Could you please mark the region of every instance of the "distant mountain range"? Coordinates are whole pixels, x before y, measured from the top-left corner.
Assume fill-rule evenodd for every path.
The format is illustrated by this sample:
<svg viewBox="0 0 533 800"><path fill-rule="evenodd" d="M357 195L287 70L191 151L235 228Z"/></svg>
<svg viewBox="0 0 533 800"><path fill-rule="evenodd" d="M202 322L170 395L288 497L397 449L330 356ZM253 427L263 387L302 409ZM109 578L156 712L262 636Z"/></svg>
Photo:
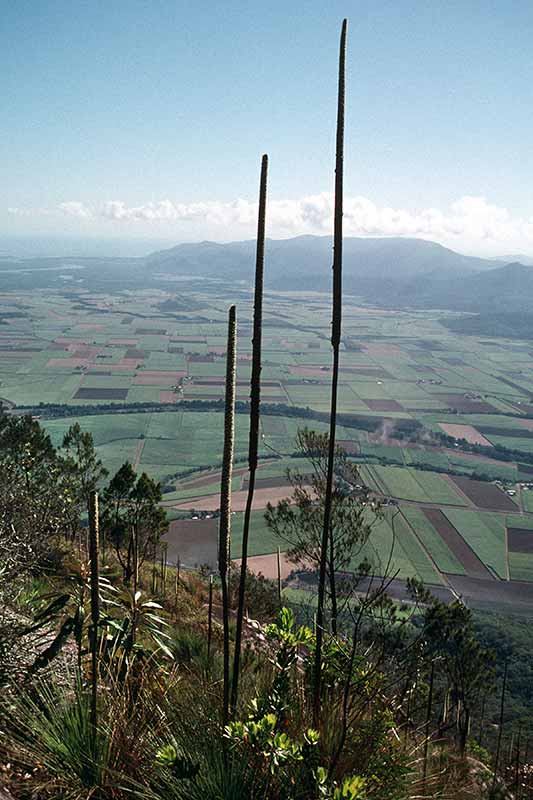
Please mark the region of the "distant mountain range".
<svg viewBox="0 0 533 800"><path fill-rule="evenodd" d="M406 280L424 275L453 274L457 275L494 269L495 262L489 259L464 256L433 242L417 239L395 238L345 238L343 268L347 283L356 279L389 281ZM302 236L283 240L267 240L265 280L270 287L293 289L302 287L302 277L309 288L324 289L329 288L332 257L332 237ZM248 281L253 273L255 240L223 244L208 242L181 245L149 255L146 263L151 269L178 274L201 274Z"/></svg>
<svg viewBox="0 0 533 800"><path fill-rule="evenodd" d="M374 304L394 307L437 308L470 311L527 311L533 304L533 270L530 266L462 255L433 242L417 239L395 238L346 238L344 242L343 279L346 292L363 297ZM279 290L308 290L327 291L331 284L332 241L330 237L302 236L285 240L268 240L266 248L265 282L268 287ZM254 240L224 244L206 242L182 245L150 255L145 262L150 271L187 275L199 274L248 281L252 280L255 249Z"/></svg>
<svg viewBox="0 0 533 800"><path fill-rule="evenodd" d="M524 313L533 307L533 261L522 257L511 262L465 256L431 241L403 238L349 238L344 239L343 281L345 293L357 296L378 306L443 309L483 313ZM11 259L7 257L0 260L0 288L30 289L55 287L70 280L70 288L76 285L110 291L154 285L171 289L176 287L175 277L208 277L242 282L250 287L253 280L255 253L255 240L226 243L205 242L181 245L153 253L143 258L55 258ZM329 291L331 287L332 241L330 237L302 236L290 239L266 241L265 286L270 289L293 291Z"/></svg>

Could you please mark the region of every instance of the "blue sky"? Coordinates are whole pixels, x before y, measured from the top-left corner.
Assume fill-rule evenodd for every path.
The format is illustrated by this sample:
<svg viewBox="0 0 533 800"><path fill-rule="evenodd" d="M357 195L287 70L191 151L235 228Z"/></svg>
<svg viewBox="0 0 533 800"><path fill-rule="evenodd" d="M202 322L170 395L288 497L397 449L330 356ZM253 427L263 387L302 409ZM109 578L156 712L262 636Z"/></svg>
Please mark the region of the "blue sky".
<svg viewBox="0 0 533 800"><path fill-rule="evenodd" d="M346 150L347 233L363 235L415 235L438 240L471 253L533 252L533 91L533 3L529 0L338 2L199 2L120 0L95 1L3 0L0 18L0 71L2 87L2 125L0 129L0 237L47 236L142 241L246 238L253 235L259 163L263 151L271 155L269 234L281 237L305 233L328 233L330 228L338 35L342 17L350 19L349 38Z"/></svg>

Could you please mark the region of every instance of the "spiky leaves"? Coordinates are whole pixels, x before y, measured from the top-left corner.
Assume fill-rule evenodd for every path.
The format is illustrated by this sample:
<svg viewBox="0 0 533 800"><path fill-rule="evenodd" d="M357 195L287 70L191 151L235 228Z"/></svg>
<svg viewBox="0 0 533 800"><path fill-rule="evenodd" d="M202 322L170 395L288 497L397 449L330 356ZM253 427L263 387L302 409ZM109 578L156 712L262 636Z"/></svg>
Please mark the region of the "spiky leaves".
<svg viewBox="0 0 533 800"><path fill-rule="evenodd" d="M343 174L344 150L345 71L347 20L345 19L342 25L340 44L338 90L335 181L334 238L333 282L332 339L333 359L328 462L324 509L324 519L322 537L319 574L313 697L313 712L315 728L319 724L321 704L322 662L322 648L324 621L324 605L331 511L332 507L335 449L339 363L342 311L342 255L343 233Z"/></svg>
<svg viewBox="0 0 533 800"><path fill-rule="evenodd" d="M244 516L238 604L236 625L235 646L233 670L231 707L234 712L237 703L241 648L246 586L248 545L258 454L260 415L260 388L261 366L263 284L265 237L268 156L263 154L261 168L256 254L254 308L252 351L252 366L250 400L250 419L248 460L249 472L248 492Z"/></svg>
<svg viewBox="0 0 533 800"><path fill-rule="evenodd" d="M229 719L230 662L229 649L229 614L228 575L230 559L231 515L231 486L233 466L235 429L236 360L236 309L234 305L229 308L228 323L226 374L223 457L221 485L218 556L222 595L223 615L223 721L225 726Z"/></svg>

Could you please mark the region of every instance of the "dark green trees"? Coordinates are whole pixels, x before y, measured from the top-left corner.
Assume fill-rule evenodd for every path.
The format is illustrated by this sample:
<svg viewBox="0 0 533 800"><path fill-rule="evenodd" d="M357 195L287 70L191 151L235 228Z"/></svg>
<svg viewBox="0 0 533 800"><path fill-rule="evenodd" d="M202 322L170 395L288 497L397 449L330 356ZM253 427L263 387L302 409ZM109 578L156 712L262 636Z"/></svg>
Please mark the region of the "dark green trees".
<svg viewBox="0 0 533 800"><path fill-rule="evenodd" d="M73 521L76 525L76 519L87 512L91 492L96 491L100 481L108 475L108 471L104 468L102 462L96 455L93 437L90 432L83 431L78 423L74 423L68 430L63 439L61 453L65 471L69 475L74 502L74 506L72 510Z"/></svg>
<svg viewBox="0 0 533 800"><path fill-rule="evenodd" d="M124 582L132 587L136 592L140 568L147 558L154 555L161 536L166 528L166 512L159 505L162 497L160 484L151 479L146 473L137 476L131 464L127 461L116 473L103 493L102 527L107 539L113 546L124 573Z"/></svg>
<svg viewBox="0 0 533 800"><path fill-rule="evenodd" d="M274 505L268 504L265 516L268 525L288 547L287 554L292 563L300 564L317 571L320 566L329 448L328 434L322 434L302 428L297 434L297 451L310 469L308 473L289 471L288 476L292 489L292 495ZM370 533L375 511L370 511L368 491L360 485L357 468L349 462L345 451L339 447L335 447L334 484L328 532L328 548L326 556L326 584L331 616L331 629L334 634L337 630L338 604L338 573L358 571L358 557Z"/></svg>
<svg viewBox="0 0 533 800"><path fill-rule="evenodd" d="M32 417L0 415L0 570L4 579L31 564L35 564L50 550L53 537L70 533L70 528L66 521L73 501L72 488L63 468L63 464L53 447L49 437Z"/></svg>
<svg viewBox="0 0 533 800"><path fill-rule="evenodd" d="M437 675L445 679L450 695L451 704L456 710L456 725L459 751L464 756L473 713L481 704L481 697L493 688L494 679L493 654L480 643L475 630L472 613L462 602L457 601L447 606L435 601L427 610L424 616L423 636L427 649L427 657L437 662Z"/></svg>

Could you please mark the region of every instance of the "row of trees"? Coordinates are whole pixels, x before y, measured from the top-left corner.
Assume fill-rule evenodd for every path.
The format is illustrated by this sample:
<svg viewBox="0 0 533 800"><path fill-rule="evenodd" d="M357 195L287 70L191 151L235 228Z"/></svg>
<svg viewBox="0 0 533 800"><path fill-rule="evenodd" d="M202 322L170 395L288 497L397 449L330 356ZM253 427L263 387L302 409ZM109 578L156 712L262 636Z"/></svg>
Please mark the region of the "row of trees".
<svg viewBox="0 0 533 800"><path fill-rule="evenodd" d="M59 449L54 448L49 437L33 417L0 414L0 531L0 558L5 579L30 565L45 564L58 540L79 541L87 532L87 510L91 493L100 487L102 491L102 544L113 549L123 569L126 584L137 581L139 569L149 556L154 554L162 534L166 529L166 515L160 504L162 487L145 473L138 476L127 461L105 485L108 472L96 454L92 433L83 431L77 422L66 431Z"/></svg>

